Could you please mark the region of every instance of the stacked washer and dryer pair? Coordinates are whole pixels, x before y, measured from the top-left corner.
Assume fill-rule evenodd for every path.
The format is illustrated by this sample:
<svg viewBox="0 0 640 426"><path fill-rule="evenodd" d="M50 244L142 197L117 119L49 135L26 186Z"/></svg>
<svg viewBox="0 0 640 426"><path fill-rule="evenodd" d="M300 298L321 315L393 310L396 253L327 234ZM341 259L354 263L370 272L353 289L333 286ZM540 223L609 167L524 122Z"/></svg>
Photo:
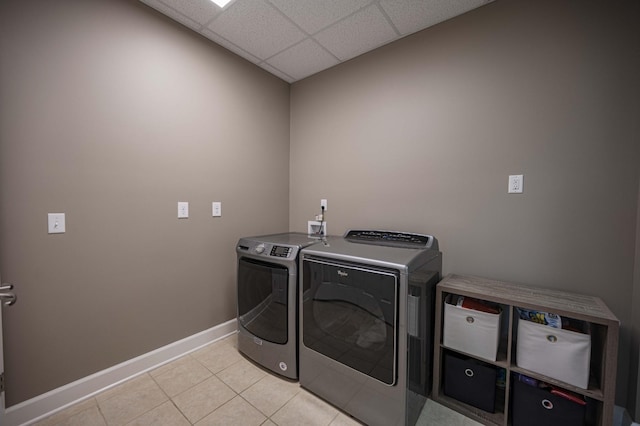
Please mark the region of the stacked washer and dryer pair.
<svg viewBox="0 0 640 426"><path fill-rule="evenodd" d="M368 425L414 425L426 400L430 387L435 285L441 278L442 259L437 240L429 235L370 230L351 230L342 237L317 238L300 233L286 233L240 239L237 246L238 264L238 349L259 364L290 379L299 379L301 386Z"/></svg>

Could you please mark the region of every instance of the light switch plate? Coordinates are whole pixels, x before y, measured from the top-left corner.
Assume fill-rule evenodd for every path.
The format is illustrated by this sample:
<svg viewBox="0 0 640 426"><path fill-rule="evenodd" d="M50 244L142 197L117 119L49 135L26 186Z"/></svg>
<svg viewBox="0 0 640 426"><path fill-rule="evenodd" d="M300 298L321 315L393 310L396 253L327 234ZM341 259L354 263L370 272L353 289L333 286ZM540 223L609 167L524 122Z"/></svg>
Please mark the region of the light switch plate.
<svg viewBox="0 0 640 426"><path fill-rule="evenodd" d="M179 219L188 218L189 216L189 203L187 202L178 202L178 217Z"/></svg>
<svg viewBox="0 0 640 426"><path fill-rule="evenodd" d="M65 213L48 213L48 233L50 234L61 233L65 233L66 231L65 217Z"/></svg>
<svg viewBox="0 0 640 426"><path fill-rule="evenodd" d="M221 209L221 202L212 202L212 216L215 217L220 217L222 216Z"/></svg>

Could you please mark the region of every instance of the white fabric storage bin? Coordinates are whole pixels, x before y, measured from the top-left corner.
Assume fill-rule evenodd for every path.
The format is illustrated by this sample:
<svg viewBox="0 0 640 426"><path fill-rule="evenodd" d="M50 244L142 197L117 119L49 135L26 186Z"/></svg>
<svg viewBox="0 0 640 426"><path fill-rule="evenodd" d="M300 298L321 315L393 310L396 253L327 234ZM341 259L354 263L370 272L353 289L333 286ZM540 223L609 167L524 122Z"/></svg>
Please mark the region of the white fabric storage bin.
<svg viewBox="0 0 640 426"><path fill-rule="evenodd" d="M516 364L520 367L570 384L583 389L588 389L591 346L591 335L552 327L525 320L518 320L518 326Z"/></svg>
<svg viewBox="0 0 640 426"><path fill-rule="evenodd" d="M463 352L470 355L492 361L496 361L500 335L500 319L501 313L495 314L459 307L450 303L452 297L449 295L444 304L443 345L449 348Z"/></svg>

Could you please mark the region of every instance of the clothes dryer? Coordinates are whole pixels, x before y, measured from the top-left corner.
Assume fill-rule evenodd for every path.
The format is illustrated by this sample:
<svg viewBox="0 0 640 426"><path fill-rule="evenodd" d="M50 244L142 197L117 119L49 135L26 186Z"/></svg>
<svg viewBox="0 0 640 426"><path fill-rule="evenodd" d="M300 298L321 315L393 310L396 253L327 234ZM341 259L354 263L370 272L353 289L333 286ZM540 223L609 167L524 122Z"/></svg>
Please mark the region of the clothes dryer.
<svg viewBox="0 0 640 426"><path fill-rule="evenodd" d="M430 388L434 298L436 284L441 278L442 260L437 241L433 236L385 231L348 231L343 239L332 239L329 244L310 246L302 250L300 258L301 287L300 296L300 344L299 365L301 386L370 426L414 425L426 400Z"/></svg>

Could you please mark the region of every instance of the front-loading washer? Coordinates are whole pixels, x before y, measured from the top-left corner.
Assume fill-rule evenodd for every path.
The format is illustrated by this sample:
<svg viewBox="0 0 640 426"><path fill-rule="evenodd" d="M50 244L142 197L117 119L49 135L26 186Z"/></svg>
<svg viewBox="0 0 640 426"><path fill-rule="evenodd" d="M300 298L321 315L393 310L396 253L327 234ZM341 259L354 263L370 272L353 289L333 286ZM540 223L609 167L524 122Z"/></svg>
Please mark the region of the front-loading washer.
<svg viewBox="0 0 640 426"><path fill-rule="evenodd" d="M237 308L238 330L238 350L257 363L278 374L294 380L298 379L298 261L301 248L322 242L318 237L312 237L306 234L293 232L241 238L236 245L237 259Z"/></svg>

